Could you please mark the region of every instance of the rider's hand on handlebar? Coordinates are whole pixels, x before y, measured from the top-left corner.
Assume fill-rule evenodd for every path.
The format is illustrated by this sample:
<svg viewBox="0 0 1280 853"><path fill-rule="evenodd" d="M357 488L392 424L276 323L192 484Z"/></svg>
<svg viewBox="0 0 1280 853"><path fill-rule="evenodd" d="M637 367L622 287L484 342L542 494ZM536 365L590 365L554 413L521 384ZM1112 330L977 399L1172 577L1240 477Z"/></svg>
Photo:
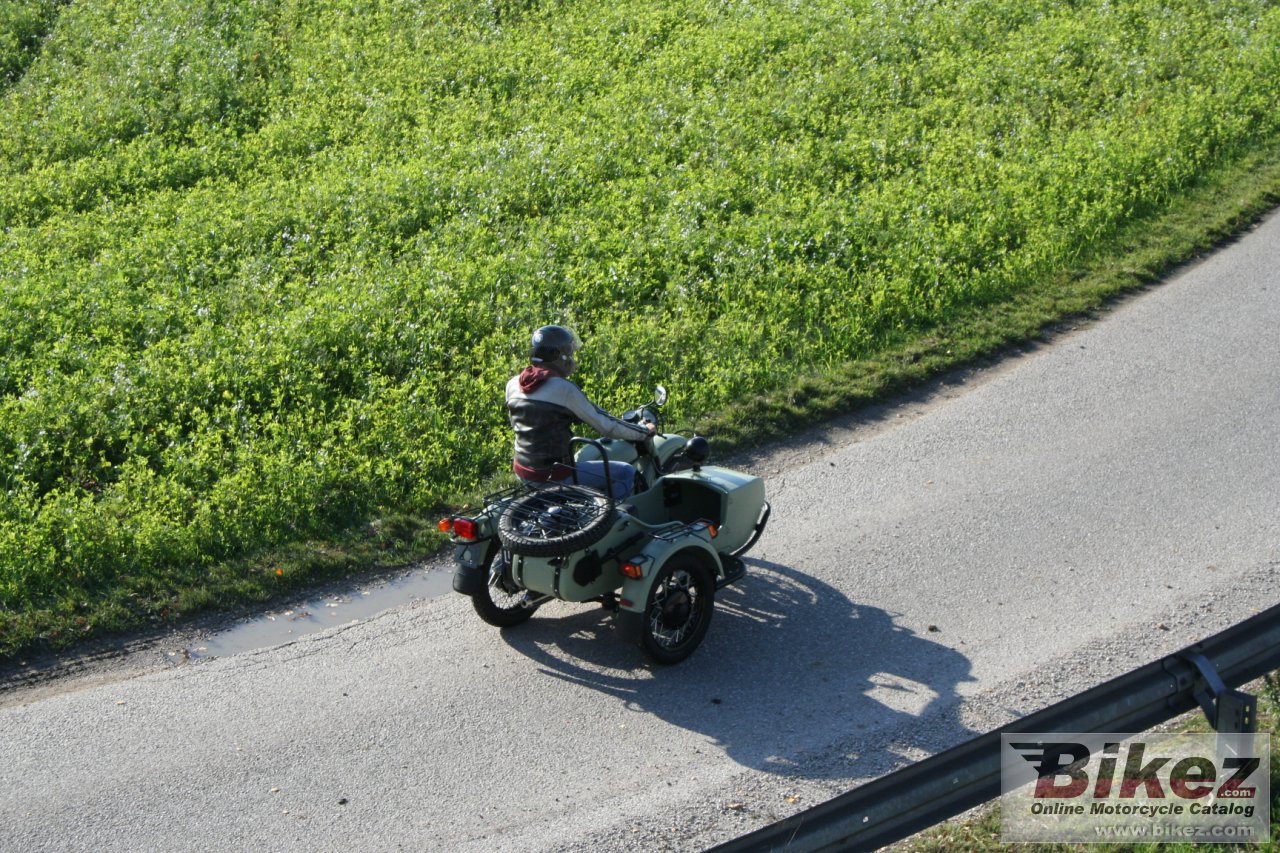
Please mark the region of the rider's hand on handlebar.
<svg viewBox="0 0 1280 853"><path fill-rule="evenodd" d="M652 436L656 431L656 425L652 422L646 420L642 421L640 425L644 427L648 432Z"/></svg>

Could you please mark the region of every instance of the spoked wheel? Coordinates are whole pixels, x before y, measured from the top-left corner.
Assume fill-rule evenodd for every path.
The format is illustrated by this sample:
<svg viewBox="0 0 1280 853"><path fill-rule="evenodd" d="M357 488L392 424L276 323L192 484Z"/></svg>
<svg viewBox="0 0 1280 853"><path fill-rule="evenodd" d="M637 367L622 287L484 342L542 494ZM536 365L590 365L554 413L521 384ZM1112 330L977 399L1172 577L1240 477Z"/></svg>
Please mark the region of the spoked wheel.
<svg viewBox="0 0 1280 853"><path fill-rule="evenodd" d="M603 538L611 528L614 514L612 500L599 492L580 486L553 483L540 486L510 502L499 517L498 535L504 547L516 554L539 557L563 556L588 547Z"/></svg>
<svg viewBox="0 0 1280 853"><path fill-rule="evenodd" d="M522 602L527 592L513 582L509 568L501 553L497 553L488 569L488 581L483 589L472 595L473 607L482 620L491 625L502 628L515 626L528 620L533 614L535 608L523 606Z"/></svg>
<svg viewBox="0 0 1280 853"><path fill-rule="evenodd" d="M652 585L644 614L641 635L641 647L650 658L659 664L674 664L687 658L698 646L708 630L714 603L714 579L705 566L692 556L677 554L668 561L659 572Z"/></svg>

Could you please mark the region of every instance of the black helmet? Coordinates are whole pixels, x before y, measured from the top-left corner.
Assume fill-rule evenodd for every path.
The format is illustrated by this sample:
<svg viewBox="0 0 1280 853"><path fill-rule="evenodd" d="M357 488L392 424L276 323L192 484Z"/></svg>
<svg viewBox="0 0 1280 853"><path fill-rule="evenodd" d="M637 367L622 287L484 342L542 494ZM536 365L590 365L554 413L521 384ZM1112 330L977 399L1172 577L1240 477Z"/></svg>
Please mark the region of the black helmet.
<svg viewBox="0 0 1280 853"><path fill-rule="evenodd" d="M560 365L566 366L573 363L573 356L582 345L580 338L571 328L558 325L548 325L539 328L533 333L531 342L530 359L533 364Z"/></svg>

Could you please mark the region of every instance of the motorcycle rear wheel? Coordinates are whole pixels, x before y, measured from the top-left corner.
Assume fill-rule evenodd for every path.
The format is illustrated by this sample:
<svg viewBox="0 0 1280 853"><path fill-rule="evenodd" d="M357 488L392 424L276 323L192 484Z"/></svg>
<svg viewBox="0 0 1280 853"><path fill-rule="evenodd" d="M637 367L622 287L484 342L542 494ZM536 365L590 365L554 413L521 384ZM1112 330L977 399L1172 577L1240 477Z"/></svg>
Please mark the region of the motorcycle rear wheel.
<svg viewBox="0 0 1280 853"><path fill-rule="evenodd" d="M513 627L526 621L533 615L535 608L527 607L522 604L526 592L511 581L509 569L504 565L498 577L494 579L491 565L485 569L489 577L484 587L472 596L473 607L482 620L490 625L501 628ZM502 560L501 554L495 556L490 560Z"/></svg>

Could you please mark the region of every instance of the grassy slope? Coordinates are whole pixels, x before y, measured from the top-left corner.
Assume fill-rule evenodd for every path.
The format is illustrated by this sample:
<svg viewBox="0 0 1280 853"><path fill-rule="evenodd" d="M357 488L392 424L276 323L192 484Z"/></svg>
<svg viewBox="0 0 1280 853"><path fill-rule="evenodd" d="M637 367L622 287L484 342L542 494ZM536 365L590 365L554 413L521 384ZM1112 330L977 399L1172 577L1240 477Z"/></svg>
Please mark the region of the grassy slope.
<svg viewBox="0 0 1280 853"><path fill-rule="evenodd" d="M657 376L674 386L685 419L729 443L759 440L886 393L1092 307L1206 246L1276 200L1280 13L1265 2L1070 4L977 0L914 4L642 2L519 3L98 0L68 5L28 0L0 19L3 119L0 163L0 651L158 619L422 551L431 541L412 520L500 469L507 439L497 392L530 328L550 319L576 323L590 343L584 376L593 395L616 407Z"/></svg>

